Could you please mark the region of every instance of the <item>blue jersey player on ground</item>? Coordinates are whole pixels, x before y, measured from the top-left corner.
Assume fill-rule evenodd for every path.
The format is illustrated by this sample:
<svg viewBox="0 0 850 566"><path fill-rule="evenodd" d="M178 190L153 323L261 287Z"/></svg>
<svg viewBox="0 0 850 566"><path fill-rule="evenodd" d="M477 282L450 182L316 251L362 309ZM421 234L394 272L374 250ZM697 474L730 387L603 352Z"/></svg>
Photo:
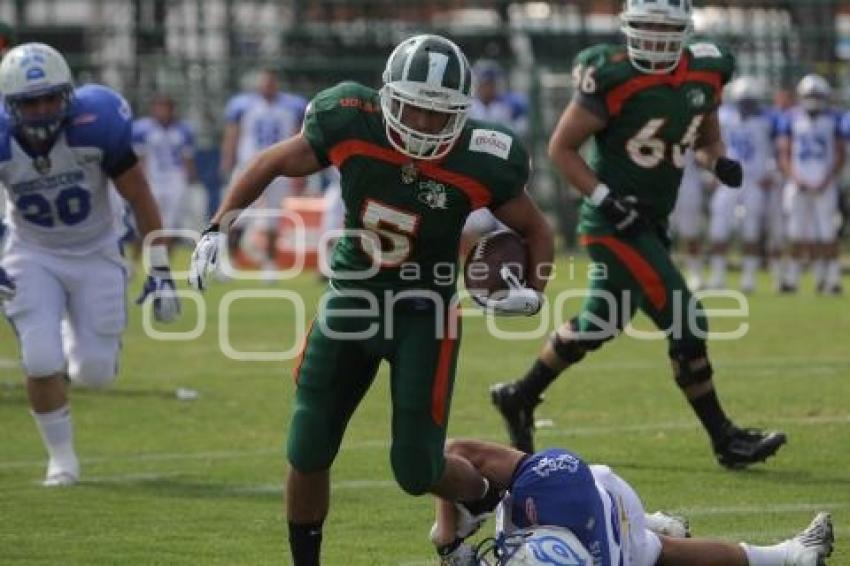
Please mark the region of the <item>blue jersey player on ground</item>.
<svg viewBox="0 0 850 566"><path fill-rule="evenodd" d="M647 515L635 490L605 465L589 465L569 450L552 449L530 454L497 444L475 440L451 440L446 445L446 453L466 460L489 481L483 500L472 503L452 503L438 499L436 522L430 531L443 565L564 566L743 566L819 566L831 554L834 538L829 513L821 513L798 535L772 546L739 545L715 540L691 538L686 520L661 513ZM476 531L495 507L497 511L496 537L474 548L464 540Z"/></svg>
<svg viewBox="0 0 850 566"><path fill-rule="evenodd" d="M109 180L132 208L142 237L151 235L148 258L149 274L138 303L153 295L154 316L161 322L177 318L180 308L169 269L166 249L153 233L161 228L159 212L131 145L131 110L123 98L106 86L88 85L75 89L68 64L56 49L41 43L27 43L10 50L0 64L0 90L6 111L0 113L0 182L7 190L9 233L2 265L8 277L0 277L0 286L6 289L5 313L18 337L30 406L49 456L45 486L70 485L79 479L80 471L74 445L66 382L93 387L107 386L116 376L121 337L126 324L125 302L126 274L119 247Z"/></svg>

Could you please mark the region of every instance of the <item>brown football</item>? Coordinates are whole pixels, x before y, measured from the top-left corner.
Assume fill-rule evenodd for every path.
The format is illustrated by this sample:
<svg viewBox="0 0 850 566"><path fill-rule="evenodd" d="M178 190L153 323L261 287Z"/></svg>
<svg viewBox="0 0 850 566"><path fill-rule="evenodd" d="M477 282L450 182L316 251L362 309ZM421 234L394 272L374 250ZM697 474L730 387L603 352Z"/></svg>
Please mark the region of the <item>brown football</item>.
<svg viewBox="0 0 850 566"><path fill-rule="evenodd" d="M464 282L468 292L482 299L493 298L499 298L500 291L506 291L508 286L501 274L503 266L508 268L522 284L526 281L528 265L528 255L526 245L518 234L509 230L498 230L485 235L477 241L469 253L464 266Z"/></svg>

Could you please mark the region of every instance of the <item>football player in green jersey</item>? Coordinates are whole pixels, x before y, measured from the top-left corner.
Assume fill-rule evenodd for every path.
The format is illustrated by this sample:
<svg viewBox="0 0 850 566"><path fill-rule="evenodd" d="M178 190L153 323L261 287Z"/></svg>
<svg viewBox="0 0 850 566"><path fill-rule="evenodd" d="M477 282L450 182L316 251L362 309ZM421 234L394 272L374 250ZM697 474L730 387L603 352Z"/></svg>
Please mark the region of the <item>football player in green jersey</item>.
<svg viewBox="0 0 850 566"><path fill-rule="evenodd" d="M698 161L727 186L738 187L742 181L741 164L724 156L725 148L719 134L717 111L723 85L730 79L735 64L731 55L713 43L686 43L691 29L691 0L628 0L621 16L627 46L601 45L586 49L577 56L574 72L575 94L550 138L549 155L564 177L584 195L579 230L592 260L606 276L594 279L579 315L554 333L527 374L519 381L493 386L490 397L506 421L514 446L529 452L533 451L533 411L543 392L562 371L619 333L639 308L668 336L670 357L675 380L708 433L719 463L730 468L742 468L772 456L786 440L783 433L737 428L722 410L714 387L705 342L707 325L702 308L692 296L670 256L666 234L667 220L675 202L687 149L695 148ZM578 151L590 137L594 139L589 164Z"/></svg>
<svg viewBox="0 0 850 566"><path fill-rule="evenodd" d="M290 546L296 566L318 564L323 522L329 509L329 473L349 420L374 379L382 358L391 364L392 430L390 457L393 473L401 488L412 495L431 493L453 501L474 503L489 494L487 481L466 461L443 452L459 342L456 286L459 240L466 216L476 208L488 206L498 219L524 237L529 247L528 287L516 286L500 299L488 299L487 310L502 314L529 315L537 312L553 252L552 232L525 190L529 170L529 156L510 131L495 124L467 119L472 93L472 76L466 57L454 43L440 36L422 35L403 41L388 58L380 93L356 83L342 83L318 94L310 103L301 133L259 154L235 181L193 254L189 282L200 290L217 264L224 236L220 231L277 176L301 177L333 165L340 170L346 230L335 246L329 290L324 296L295 371L296 395L287 448L290 469L285 486Z"/></svg>

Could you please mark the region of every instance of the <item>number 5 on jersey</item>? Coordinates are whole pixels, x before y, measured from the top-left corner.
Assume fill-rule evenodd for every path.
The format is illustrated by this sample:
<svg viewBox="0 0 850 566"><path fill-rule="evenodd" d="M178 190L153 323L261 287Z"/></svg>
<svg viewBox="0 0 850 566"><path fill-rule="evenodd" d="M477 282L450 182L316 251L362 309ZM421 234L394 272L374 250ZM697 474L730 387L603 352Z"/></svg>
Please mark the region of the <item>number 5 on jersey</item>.
<svg viewBox="0 0 850 566"><path fill-rule="evenodd" d="M371 257L373 262L383 267L395 267L405 262L410 256L412 249L412 240L417 234L420 217L416 215L375 200L367 199L362 209L361 218L362 224L368 231L361 235L361 246L364 252Z"/></svg>

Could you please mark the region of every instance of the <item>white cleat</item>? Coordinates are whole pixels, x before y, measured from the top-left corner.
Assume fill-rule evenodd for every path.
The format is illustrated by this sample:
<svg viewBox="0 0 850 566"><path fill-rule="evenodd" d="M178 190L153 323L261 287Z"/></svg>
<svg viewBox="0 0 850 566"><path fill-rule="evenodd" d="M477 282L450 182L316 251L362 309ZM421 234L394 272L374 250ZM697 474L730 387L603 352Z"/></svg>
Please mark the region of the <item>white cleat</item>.
<svg viewBox="0 0 850 566"><path fill-rule="evenodd" d="M665 513L666 512L658 511L652 514L645 514L646 527L656 534L674 538L689 538L691 536L688 519L684 517Z"/></svg>
<svg viewBox="0 0 850 566"><path fill-rule="evenodd" d="M832 554L834 539L834 533L830 513L822 512L817 514L807 528L788 541L789 545L788 557L785 564L789 566L822 566L826 564L825 559Z"/></svg>
<svg viewBox="0 0 850 566"><path fill-rule="evenodd" d="M71 462L64 462L61 464L51 459L48 465L46 476L42 484L45 487L64 487L76 484L79 480L80 471L78 462L76 458Z"/></svg>
<svg viewBox="0 0 850 566"><path fill-rule="evenodd" d="M457 542L445 547L437 549L441 566L476 566L479 564L474 549L468 544L464 542Z"/></svg>

